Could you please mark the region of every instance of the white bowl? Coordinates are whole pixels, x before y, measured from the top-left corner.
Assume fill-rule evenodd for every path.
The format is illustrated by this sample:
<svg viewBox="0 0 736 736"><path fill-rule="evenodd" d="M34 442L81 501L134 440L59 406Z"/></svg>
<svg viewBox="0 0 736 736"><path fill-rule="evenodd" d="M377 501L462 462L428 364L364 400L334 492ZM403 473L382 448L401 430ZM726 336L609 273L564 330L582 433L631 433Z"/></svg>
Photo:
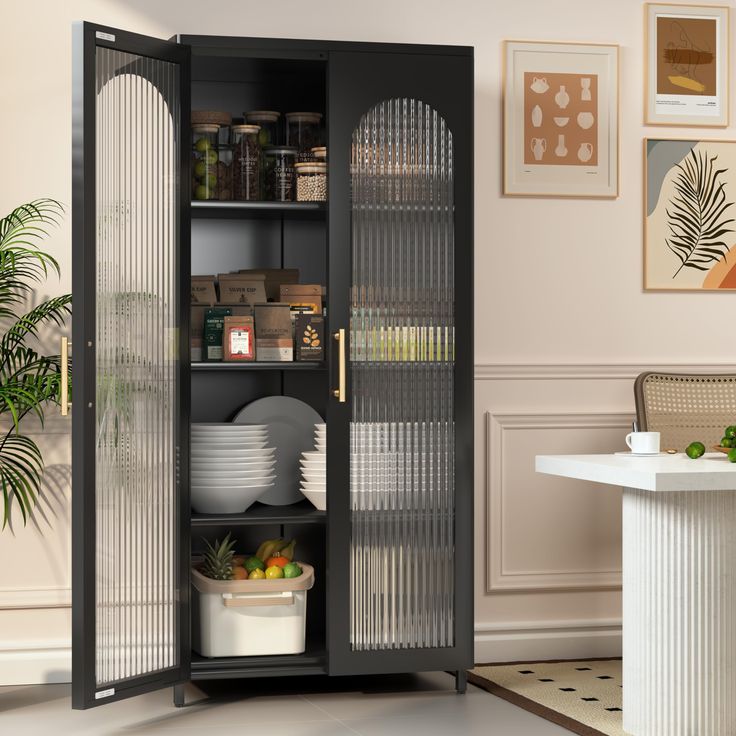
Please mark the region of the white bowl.
<svg viewBox="0 0 736 736"><path fill-rule="evenodd" d="M230 478L208 479L203 479L191 482L191 487L199 489L212 487L217 488L233 487L234 488L242 488L258 486L270 484L274 481L275 476L272 473L250 478Z"/></svg>
<svg viewBox="0 0 736 736"><path fill-rule="evenodd" d="M309 452L303 452L301 455L302 458L307 461L314 459L323 459L323 453L311 451Z"/></svg>
<svg viewBox="0 0 736 736"><path fill-rule="evenodd" d="M251 459L260 458L264 460L270 460L275 452L275 448L231 448L227 449L213 448L199 446L192 448L192 457L197 459L216 458L245 459Z"/></svg>
<svg viewBox="0 0 736 736"><path fill-rule="evenodd" d="M215 432L219 431L232 432L241 432L258 430L259 431L268 431L268 425L262 424L245 424L223 423L192 423L191 428L194 430L202 430Z"/></svg>
<svg viewBox="0 0 736 736"><path fill-rule="evenodd" d="M210 439L204 440L197 438L192 438L191 444L192 448L219 449L225 450L232 449L261 449L267 446L268 442L267 439L221 440L223 441Z"/></svg>
<svg viewBox="0 0 736 736"><path fill-rule="evenodd" d="M302 475L303 482L309 482L326 483L326 475L323 473L311 473L303 472Z"/></svg>
<svg viewBox="0 0 736 736"><path fill-rule="evenodd" d="M191 504L194 511L198 513L241 513L245 511L275 484L271 483L246 487L215 487L205 486L191 487Z"/></svg>
<svg viewBox="0 0 736 736"><path fill-rule="evenodd" d="M223 479L230 478L248 479L256 477L262 477L275 474L271 468L262 468L258 467L254 468L246 467L247 468L222 470L214 469L193 469L191 473L192 482Z"/></svg>
<svg viewBox="0 0 736 736"><path fill-rule="evenodd" d="M316 509L324 511L326 510L326 491L309 490L302 487L301 491L306 498L311 502Z"/></svg>

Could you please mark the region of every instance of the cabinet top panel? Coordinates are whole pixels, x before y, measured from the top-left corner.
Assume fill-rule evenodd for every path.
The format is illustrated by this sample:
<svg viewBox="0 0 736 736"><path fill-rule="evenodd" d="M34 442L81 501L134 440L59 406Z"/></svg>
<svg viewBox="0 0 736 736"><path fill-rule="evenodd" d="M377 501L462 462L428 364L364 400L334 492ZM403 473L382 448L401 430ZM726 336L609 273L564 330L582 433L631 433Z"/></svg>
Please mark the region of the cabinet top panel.
<svg viewBox="0 0 736 736"><path fill-rule="evenodd" d="M420 54L467 56L473 56L475 49L471 46L463 46L420 44L405 44L343 41L244 37L179 34L175 39L180 43L192 46L196 55L198 46L211 50L218 49L225 53L226 49L232 52L246 52L250 55L275 56L290 58L323 58L330 52L358 52Z"/></svg>

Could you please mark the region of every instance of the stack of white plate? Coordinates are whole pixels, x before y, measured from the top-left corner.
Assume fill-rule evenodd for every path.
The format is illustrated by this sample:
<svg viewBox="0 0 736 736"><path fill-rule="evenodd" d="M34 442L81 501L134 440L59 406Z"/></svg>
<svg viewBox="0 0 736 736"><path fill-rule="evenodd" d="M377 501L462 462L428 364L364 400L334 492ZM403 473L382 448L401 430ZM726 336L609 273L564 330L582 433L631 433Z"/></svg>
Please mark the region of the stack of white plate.
<svg viewBox="0 0 736 736"><path fill-rule="evenodd" d="M195 512L202 513L242 513L274 485L275 448L268 446L268 425L238 425L230 423L194 423L191 428L191 505Z"/></svg>
<svg viewBox="0 0 736 736"><path fill-rule="evenodd" d="M315 424L315 451L302 453L300 463L302 476L301 485L301 491L318 510L326 510L326 445L327 441L326 426L323 422L322 424Z"/></svg>

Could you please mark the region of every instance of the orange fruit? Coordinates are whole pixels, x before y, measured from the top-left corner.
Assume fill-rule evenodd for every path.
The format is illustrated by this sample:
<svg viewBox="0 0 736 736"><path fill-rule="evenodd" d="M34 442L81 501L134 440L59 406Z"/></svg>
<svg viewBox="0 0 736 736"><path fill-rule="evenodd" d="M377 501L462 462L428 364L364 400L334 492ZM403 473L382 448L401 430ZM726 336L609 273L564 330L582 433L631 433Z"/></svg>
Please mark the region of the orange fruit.
<svg viewBox="0 0 736 736"><path fill-rule="evenodd" d="M291 561L289 559L283 556L272 556L266 560L265 564L267 568L275 566L282 568Z"/></svg>

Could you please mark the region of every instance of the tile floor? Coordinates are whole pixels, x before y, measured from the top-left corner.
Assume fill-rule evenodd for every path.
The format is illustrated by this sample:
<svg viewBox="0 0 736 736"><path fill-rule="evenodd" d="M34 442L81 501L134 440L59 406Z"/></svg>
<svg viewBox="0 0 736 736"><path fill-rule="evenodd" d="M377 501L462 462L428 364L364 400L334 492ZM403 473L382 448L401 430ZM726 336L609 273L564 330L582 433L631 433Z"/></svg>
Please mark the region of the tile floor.
<svg viewBox="0 0 736 736"><path fill-rule="evenodd" d="M202 684L203 690L188 685L186 708L173 708L170 689L83 712L71 711L68 685L0 687L0 733L28 736L103 736L127 734L203 734L207 736L249 735L287 736L507 736L569 736L569 732L470 685L465 696L455 694L453 678L443 672L418 675L362 678L289 678L267 681L241 680Z"/></svg>

